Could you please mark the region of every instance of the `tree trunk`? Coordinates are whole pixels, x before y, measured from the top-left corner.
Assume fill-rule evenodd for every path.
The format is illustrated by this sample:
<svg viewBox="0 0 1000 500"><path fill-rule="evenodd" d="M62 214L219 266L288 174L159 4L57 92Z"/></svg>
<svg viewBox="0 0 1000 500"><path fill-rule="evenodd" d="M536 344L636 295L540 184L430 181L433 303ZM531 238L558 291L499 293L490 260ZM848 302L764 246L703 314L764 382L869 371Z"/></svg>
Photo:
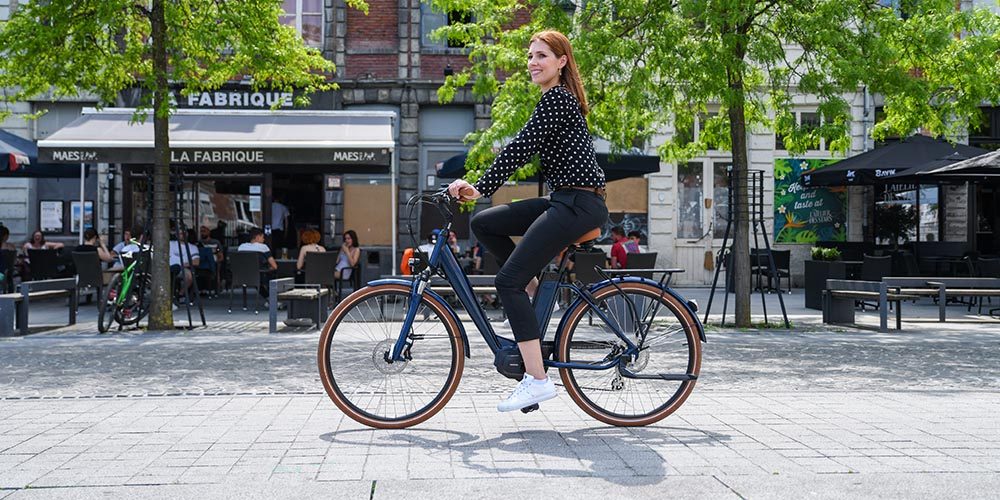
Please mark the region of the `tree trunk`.
<svg viewBox="0 0 1000 500"><path fill-rule="evenodd" d="M735 223L732 251L732 272L734 272L735 314L737 327L749 327L751 323L751 309L750 305L751 287L749 241L748 161L746 137L745 99L743 81L738 75L735 79L731 76L730 87L733 95L731 104L728 110L732 148L732 172L736 181L733 196Z"/></svg>
<svg viewBox="0 0 1000 500"><path fill-rule="evenodd" d="M149 317L149 330L173 330L171 277L168 263L170 199L169 179L170 175L168 122L169 118L169 101L167 71L165 10L164 0L153 0L151 14L153 67L154 71L154 145L152 239L153 244L151 306Z"/></svg>

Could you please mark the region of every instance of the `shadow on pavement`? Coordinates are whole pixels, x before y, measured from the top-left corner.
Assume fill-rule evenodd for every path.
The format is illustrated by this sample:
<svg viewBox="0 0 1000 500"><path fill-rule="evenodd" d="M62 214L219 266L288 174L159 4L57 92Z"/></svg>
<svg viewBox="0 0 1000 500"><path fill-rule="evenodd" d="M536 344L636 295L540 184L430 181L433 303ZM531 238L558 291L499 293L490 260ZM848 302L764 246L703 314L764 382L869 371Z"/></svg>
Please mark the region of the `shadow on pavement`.
<svg viewBox="0 0 1000 500"><path fill-rule="evenodd" d="M653 449L682 441L688 445L728 441L729 435L693 428L668 427L654 428L618 428L601 426L566 432L551 430L533 430L506 432L488 439L469 433L449 430L421 429L406 431L382 431L367 429L353 429L323 434L319 437L327 442L359 446L416 447L428 451L453 451L460 454L462 465L471 470L503 477L519 473L536 474L541 470L548 476L563 477L581 477L580 464L588 468L590 474L616 484L631 486L657 484L667 475L668 460ZM641 469L641 474L631 475L622 473L624 469ZM569 469L558 469L560 463L578 465ZM550 457L552 468L548 468L545 457ZM539 465L535 464L532 456L538 456ZM502 455L505 460L496 460L496 455ZM519 461L517 456L522 454L524 459Z"/></svg>

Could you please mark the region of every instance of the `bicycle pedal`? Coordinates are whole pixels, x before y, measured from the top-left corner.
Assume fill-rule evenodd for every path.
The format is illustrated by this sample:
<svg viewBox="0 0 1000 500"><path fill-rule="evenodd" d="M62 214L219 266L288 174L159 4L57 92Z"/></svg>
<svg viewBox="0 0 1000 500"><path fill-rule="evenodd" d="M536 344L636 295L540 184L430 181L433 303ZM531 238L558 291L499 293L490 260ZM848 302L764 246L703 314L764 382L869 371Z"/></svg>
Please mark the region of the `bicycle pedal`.
<svg viewBox="0 0 1000 500"><path fill-rule="evenodd" d="M539 405L536 403L531 405L530 405L520 409L522 413L526 414L530 412L535 411L540 409Z"/></svg>

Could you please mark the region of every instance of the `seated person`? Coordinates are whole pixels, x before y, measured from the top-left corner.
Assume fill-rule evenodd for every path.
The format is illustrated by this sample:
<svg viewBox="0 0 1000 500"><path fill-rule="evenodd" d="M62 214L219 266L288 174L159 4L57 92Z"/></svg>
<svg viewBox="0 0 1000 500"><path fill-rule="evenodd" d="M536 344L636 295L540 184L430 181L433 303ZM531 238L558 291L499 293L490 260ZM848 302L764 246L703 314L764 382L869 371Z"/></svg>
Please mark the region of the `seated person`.
<svg viewBox="0 0 1000 500"><path fill-rule="evenodd" d="M299 250L296 266L296 283L304 283L304 270L306 254L312 252L324 252L327 250L322 246L318 244L321 239L321 235L319 231L315 229L308 228L303 230L300 236L301 246Z"/></svg>
<svg viewBox="0 0 1000 500"><path fill-rule="evenodd" d="M84 242L73 249L77 252L97 252L100 262L112 262L115 260L113 255L107 248L103 241L99 236L96 230L92 228L89 228L84 231Z"/></svg>
<svg viewBox="0 0 1000 500"><path fill-rule="evenodd" d="M113 246L112 251L115 255L119 255L123 252L123 248L129 245L133 237L130 227L123 230L122 241L117 243Z"/></svg>
<svg viewBox="0 0 1000 500"><path fill-rule="evenodd" d="M340 249L340 253L338 259L335 269L335 277L338 279L350 279L352 270L357 265L360 259L361 251L355 230L348 230L343 235L343 244Z"/></svg>
<svg viewBox="0 0 1000 500"><path fill-rule="evenodd" d="M182 287L178 293L185 297L191 288L193 283L193 278L192 269L198 266L200 262L199 250L195 245L188 243L186 234L182 231L178 231L176 237L170 241L168 246L170 271L172 276L182 276Z"/></svg>
<svg viewBox="0 0 1000 500"><path fill-rule="evenodd" d="M624 244L627 253L642 253L643 251L640 245L641 234L638 230L633 230L628 232L628 240Z"/></svg>
<svg viewBox="0 0 1000 500"><path fill-rule="evenodd" d="M611 230L611 234L614 242L611 248L611 269L621 269L627 267L627 252L624 245L627 240L623 228L619 226L614 226Z"/></svg>
<svg viewBox="0 0 1000 500"><path fill-rule="evenodd" d="M240 245L236 251L241 251L258 252L259 264L262 271L261 278L261 296L267 296L267 282L271 276L277 269L277 264L274 258L271 254L270 248L264 243L265 239L263 231L258 228L254 228L249 231L250 240Z"/></svg>

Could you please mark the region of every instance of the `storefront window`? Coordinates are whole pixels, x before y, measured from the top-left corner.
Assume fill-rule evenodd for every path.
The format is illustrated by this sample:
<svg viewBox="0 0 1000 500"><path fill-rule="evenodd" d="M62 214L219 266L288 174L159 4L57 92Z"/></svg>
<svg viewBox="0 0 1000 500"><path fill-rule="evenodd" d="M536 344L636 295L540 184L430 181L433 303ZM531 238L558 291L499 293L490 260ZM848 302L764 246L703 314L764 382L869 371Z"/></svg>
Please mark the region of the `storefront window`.
<svg viewBox="0 0 1000 500"><path fill-rule="evenodd" d="M728 218L729 214L729 172L732 167L732 163L715 163L713 171L713 237L717 239L723 238L729 222Z"/></svg>
<svg viewBox="0 0 1000 500"><path fill-rule="evenodd" d="M323 31L323 0L285 0L283 6L285 14L281 16L279 20L283 24L294 27L301 34L307 46L318 48L322 47Z"/></svg>
<svg viewBox="0 0 1000 500"><path fill-rule="evenodd" d="M877 243L882 244L901 244L912 241L940 241L940 194L938 186L921 186L917 189L910 187L885 186L876 204L875 224Z"/></svg>
<svg viewBox="0 0 1000 500"><path fill-rule="evenodd" d="M700 238L703 234L703 221L701 205L703 196L703 164L695 161L678 166L678 172L677 233L679 238Z"/></svg>

